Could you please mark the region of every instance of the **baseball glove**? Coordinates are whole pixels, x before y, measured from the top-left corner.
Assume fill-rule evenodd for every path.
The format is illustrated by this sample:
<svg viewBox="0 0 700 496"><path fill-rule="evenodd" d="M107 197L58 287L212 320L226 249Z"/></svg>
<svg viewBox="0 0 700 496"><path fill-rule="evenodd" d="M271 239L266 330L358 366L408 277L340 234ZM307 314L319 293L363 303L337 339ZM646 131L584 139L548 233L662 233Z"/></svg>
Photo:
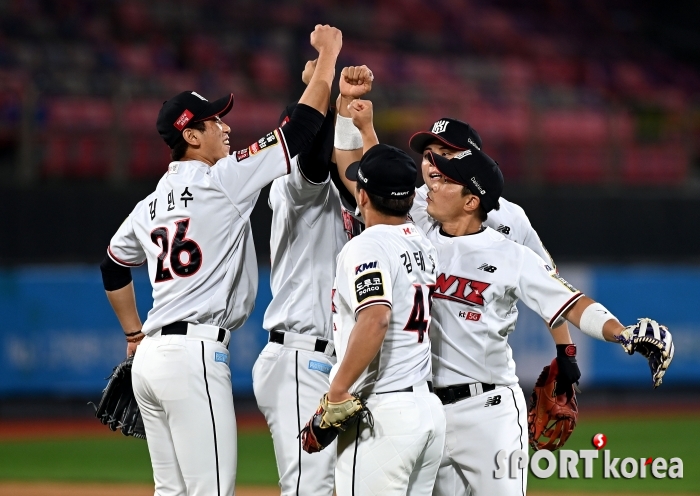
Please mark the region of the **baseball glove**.
<svg viewBox="0 0 700 496"><path fill-rule="evenodd" d="M360 419L370 414L366 407L365 402L356 395L351 399L336 403L328 401L327 394L324 394L314 415L306 424L300 433L303 449L308 453L313 453L321 451L333 442L340 432L345 430Z"/></svg>
<svg viewBox="0 0 700 496"><path fill-rule="evenodd" d="M654 389L662 384L662 379L674 356L674 347L671 334L667 328L654 320L647 318L641 318L636 325L627 326L617 339L625 351L630 355L638 352L647 358L651 370Z"/></svg>
<svg viewBox="0 0 700 496"><path fill-rule="evenodd" d="M102 394L101 400L96 408L95 415L102 423L114 431L121 429L123 435L146 439L143 421L139 408L134 396L131 379L131 369L134 356L130 356L114 368L107 385Z"/></svg>
<svg viewBox="0 0 700 496"><path fill-rule="evenodd" d="M553 451L563 446L575 428L578 414L578 407L575 392L572 383L568 386L567 390L561 394L556 394L557 382L557 377L559 373L557 361L555 358L549 366L544 367L536 383L532 394L528 411L528 419L529 441L534 451L543 449Z"/></svg>

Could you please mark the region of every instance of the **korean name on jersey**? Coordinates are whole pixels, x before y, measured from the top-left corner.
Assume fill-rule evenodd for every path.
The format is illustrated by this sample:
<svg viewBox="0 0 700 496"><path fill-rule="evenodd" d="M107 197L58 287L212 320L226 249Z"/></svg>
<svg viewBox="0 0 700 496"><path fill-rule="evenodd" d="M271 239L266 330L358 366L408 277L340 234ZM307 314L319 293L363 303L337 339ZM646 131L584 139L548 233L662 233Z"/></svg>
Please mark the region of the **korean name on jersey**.
<svg viewBox="0 0 700 496"><path fill-rule="evenodd" d="M277 129L247 148L220 160L213 167L194 160L172 162L153 193L138 203L110 241L108 253L116 263L126 266L138 266L148 261L149 278L153 287L154 302L142 331L147 334L173 322L180 321L214 325L229 329L240 327L252 310L257 290L257 266L249 219L261 189L276 178L289 173L291 163L282 131Z"/></svg>
<svg viewBox="0 0 700 496"><path fill-rule="evenodd" d="M391 307L391 318L387 332L379 353L350 390L362 394L400 390L431 379L430 344L427 334L430 323L430 296L435 285L437 264L435 249L419 229L412 224L404 224L399 226L376 225L366 229L361 235L350 240L339 253L337 273L333 291L333 324L338 361L331 372L332 380L345 355L358 312L372 305L386 305Z"/></svg>

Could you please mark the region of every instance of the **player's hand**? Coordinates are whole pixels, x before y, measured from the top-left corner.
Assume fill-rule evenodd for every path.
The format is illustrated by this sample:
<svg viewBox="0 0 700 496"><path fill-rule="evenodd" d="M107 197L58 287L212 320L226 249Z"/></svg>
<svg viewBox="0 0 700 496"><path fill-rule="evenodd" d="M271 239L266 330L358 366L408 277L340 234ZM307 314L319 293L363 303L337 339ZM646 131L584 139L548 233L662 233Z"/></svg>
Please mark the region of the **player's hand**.
<svg viewBox="0 0 700 496"><path fill-rule="evenodd" d="M311 44L318 52L327 51L331 54L337 57L342 47L342 34L340 30L332 26L319 24L315 26L315 30L311 33L310 40Z"/></svg>
<svg viewBox="0 0 700 496"><path fill-rule="evenodd" d="M140 342L138 343L128 343L127 346L127 351L126 355L127 357L132 356L136 353L136 350Z"/></svg>
<svg viewBox="0 0 700 496"><path fill-rule="evenodd" d="M345 98L354 99L360 98L371 91L374 77L372 71L365 65L360 66L355 66L345 67L341 73L339 83L341 96Z"/></svg>
<svg viewBox="0 0 700 496"><path fill-rule="evenodd" d="M318 58L313 60L309 60L305 65L305 67L302 73L302 80L305 85L308 85L315 71L316 65Z"/></svg>
<svg viewBox="0 0 700 496"><path fill-rule="evenodd" d="M355 126L361 131L370 129L373 125L373 109L372 102L368 100L353 100L348 106L348 110Z"/></svg>
<svg viewBox="0 0 700 496"><path fill-rule="evenodd" d="M335 391L331 388L327 394L327 401L334 403L338 403L343 402L347 400L352 400L355 398L347 391Z"/></svg>

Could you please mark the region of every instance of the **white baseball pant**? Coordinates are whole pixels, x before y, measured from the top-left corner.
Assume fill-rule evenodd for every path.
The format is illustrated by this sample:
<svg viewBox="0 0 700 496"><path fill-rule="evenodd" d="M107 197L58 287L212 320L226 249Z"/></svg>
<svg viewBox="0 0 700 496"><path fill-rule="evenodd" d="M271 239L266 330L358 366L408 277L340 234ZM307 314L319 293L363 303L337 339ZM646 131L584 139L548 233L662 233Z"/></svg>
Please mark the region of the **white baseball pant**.
<svg viewBox="0 0 700 496"><path fill-rule="evenodd" d="M447 425L445 449L432 496L525 496L527 487L527 469L519 470L514 478L509 478L510 473L499 479L495 478L496 464L496 454L504 448L509 456L515 450L523 450L527 456L528 450L527 409L525 399L519 384L508 386L498 387L492 391L473 396L444 406Z"/></svg>
<svg viewBox="0 0 700 496"><path fill-rule="evenodd" d="M333 496L336 455L335 443L318 453L310 454L301 449L300 431L318 408L321 398L329 389L329 371L335 363L335 358L326 353L313 351L316 337L294 334L291 339L285 339L285 344L268 343L259 356L253 368L253 387L258 407L265 417L272 435L282 496ZM328 350L332 355L332 344Z"/></svg>
<svg viewBox="0 0 700 496"><path fill-rule="evenodd" d="M227 348L215 339L220 329L213 326L190 326L190 330L196 327L200 338L183 335L162 335L147 336L138 347L132 368L132 382L136 399L142 413L153 470L156 496L232 496L234 492L237 457L237 435Z"/></svg>
<svg viewBox="0 0 700 496"><path fill-rule="evenodd" d="M427 383L413 387L415 392L398 392L370 395L367 399L367 406L374 420L373 429L364 421L357 424L358 428L351 428L341 433L338 439L338 460L336 470L336 490L338 496L362 496L366 495L397 496L429 496L432 492L443 451L445 439L445 417L441 401L428 390Z"/></svg>

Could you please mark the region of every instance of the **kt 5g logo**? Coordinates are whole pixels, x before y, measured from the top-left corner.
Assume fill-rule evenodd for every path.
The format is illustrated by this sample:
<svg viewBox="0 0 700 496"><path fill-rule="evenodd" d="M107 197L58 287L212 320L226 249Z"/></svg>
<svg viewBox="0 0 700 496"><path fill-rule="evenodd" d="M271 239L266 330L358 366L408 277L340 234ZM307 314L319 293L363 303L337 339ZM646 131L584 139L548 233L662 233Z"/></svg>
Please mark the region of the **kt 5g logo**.
<svg viewBox="0 0 700 496"><path fill-rule="evenodd" d="M654 478L658 479L665 478L683 478L683 461L677 457L667 459L660 457L643 457L639 458L627 457L622 459L613 457L610 450L603 450L607 440L604 434L596 434L591 441L597 450L580 450L576 451L563 449L558 451L558 459L554 452L544 450L536 451L529 460L526 452L522 450L515 450L509 455L506 450L500 450L495 457L496 467L493 478L500 479L504 477L516 478L520 475L520 471L529 467L530 472L537 478L548 478L556 475L559 479L572 478L580 478L579 471L580 462L583 462L583 478L588 479L592 478L594 474L594 465L602 466L602 476L606 479L610 478L617 479L646 478L648 473ZM594 460L600 460L601 449L603 454L602 461L594 464Z"/></svg>

